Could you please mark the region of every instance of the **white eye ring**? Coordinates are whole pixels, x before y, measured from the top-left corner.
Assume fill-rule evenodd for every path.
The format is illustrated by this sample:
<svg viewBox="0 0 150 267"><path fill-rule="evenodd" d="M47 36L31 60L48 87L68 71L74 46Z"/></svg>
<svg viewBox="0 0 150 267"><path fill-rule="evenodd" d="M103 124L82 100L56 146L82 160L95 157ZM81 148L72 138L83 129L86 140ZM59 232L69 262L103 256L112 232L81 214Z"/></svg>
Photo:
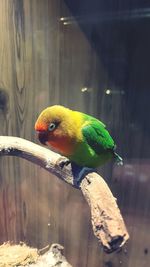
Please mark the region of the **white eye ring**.
<svg viewBox="0 0 150 267"><path fill-rule="evenodd" d="M49 127L48 128L49 131L53 131L56 127L55 123L50 123Z"/></svg>

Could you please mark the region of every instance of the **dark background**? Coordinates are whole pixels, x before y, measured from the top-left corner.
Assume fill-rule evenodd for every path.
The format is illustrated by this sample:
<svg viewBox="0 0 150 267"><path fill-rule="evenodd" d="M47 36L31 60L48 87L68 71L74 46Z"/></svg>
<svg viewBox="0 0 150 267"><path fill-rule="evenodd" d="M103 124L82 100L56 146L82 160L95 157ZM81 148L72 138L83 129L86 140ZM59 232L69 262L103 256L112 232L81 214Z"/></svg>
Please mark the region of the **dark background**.
<svg viewBox="0 0 150 267"><path fill-rule="evenodd" d="M139 141L142 146L140 157L145 158L149 158L150 154L150 150L147 149L149 142L150 127L149 120L149 108L150 92L149 88L150 80L150 39L149 35L150 31L150 3L147 1L128 1L100 1L96 0L92 1L73 1L65 0L71 11L74 17L70 18L71 23L76 20L87 37L91 45L95 49L98 58L103 65L108 76L107 81L107 87L116 90L121 99L123 107L123 119L119 124L119 129L116 130L116 135L120 128L120 124L127 137L132 135L134 138L131 143L132 150L129 146L124 155L131 158L137 156L138 141L136 138L136 143L132 143L140 132L142 135ZM113 100L113 105L117 104L118 99L117 93ZM128 115L128 125L124 125L124 117ZM101 92L98 91L98 99L101 100ZM112 101L109 96L107 103ZM99 115L99 106L96 111Z"/></svg>

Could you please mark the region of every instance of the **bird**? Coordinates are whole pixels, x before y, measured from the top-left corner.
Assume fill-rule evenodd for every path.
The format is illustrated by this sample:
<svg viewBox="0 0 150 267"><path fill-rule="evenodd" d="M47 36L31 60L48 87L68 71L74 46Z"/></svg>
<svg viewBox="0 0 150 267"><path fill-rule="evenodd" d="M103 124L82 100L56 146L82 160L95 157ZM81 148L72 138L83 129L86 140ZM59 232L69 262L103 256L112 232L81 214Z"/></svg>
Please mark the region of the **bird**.
<svg viewBox="0 0 150 267"><path fill-rule="evenodd" d="M53 105L43 110L38 117L35 124L35 131L37 132L40 143L44 145L49 146L55 151L68 158L72 162L82 167L92 168L96 168L104 164L109 161L114 159L118 164L122 165L123 161L121 157L116 153L116 145L113 139L107 129L104 123L98 119L90 115L74 110L68 108L60 105Z"/></svg>

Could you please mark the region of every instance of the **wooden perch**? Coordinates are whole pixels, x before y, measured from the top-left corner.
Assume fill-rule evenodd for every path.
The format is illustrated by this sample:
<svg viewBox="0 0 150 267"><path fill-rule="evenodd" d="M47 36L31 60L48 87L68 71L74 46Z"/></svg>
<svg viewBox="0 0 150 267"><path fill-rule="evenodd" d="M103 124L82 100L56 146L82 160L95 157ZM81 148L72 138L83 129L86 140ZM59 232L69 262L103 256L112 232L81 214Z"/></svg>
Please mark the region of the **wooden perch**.
<svg viewBox="0 0 150 267"><path fill-rule="evenodd" d="M105 251L109 253L114 251L122 247L127 240L128 240L129 236L115 199L112 194L109 188L103 178L95 172L91 172L84 177L78 188L80 188L91 209L91 217L93 228L94 233L102 245ZM75 187L77 187L75 183L75 179L73 169L71 164L62 166L62 162L67 159L52 151L27 140L16 137L0 136L0 156L8 155L17 156L25 159L39 165L46 170L54 174L61 179L66 182Z"/></svg>

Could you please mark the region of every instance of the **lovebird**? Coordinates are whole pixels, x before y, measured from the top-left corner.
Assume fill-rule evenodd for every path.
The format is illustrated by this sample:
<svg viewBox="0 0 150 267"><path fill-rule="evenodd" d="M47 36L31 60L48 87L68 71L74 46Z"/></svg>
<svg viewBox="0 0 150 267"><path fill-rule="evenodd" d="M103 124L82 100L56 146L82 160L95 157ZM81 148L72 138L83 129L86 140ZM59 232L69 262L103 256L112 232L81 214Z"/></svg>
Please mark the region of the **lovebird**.
<svg viewBox="0 0 150 267"><path fill-rule="evenodd" d="M55 105L47 108L42 111L37 120L35 124L35 130L37 131L39 140L42 144L49 146L57 152L66 157L72 162L80 166L91 168L95 168L103 164L112 159L115 159L118 163L122 165L122 158L115 152L116 146L112 138L106 128L103 122L91 116L84 113L73 110L60 105Z"/></svg>

